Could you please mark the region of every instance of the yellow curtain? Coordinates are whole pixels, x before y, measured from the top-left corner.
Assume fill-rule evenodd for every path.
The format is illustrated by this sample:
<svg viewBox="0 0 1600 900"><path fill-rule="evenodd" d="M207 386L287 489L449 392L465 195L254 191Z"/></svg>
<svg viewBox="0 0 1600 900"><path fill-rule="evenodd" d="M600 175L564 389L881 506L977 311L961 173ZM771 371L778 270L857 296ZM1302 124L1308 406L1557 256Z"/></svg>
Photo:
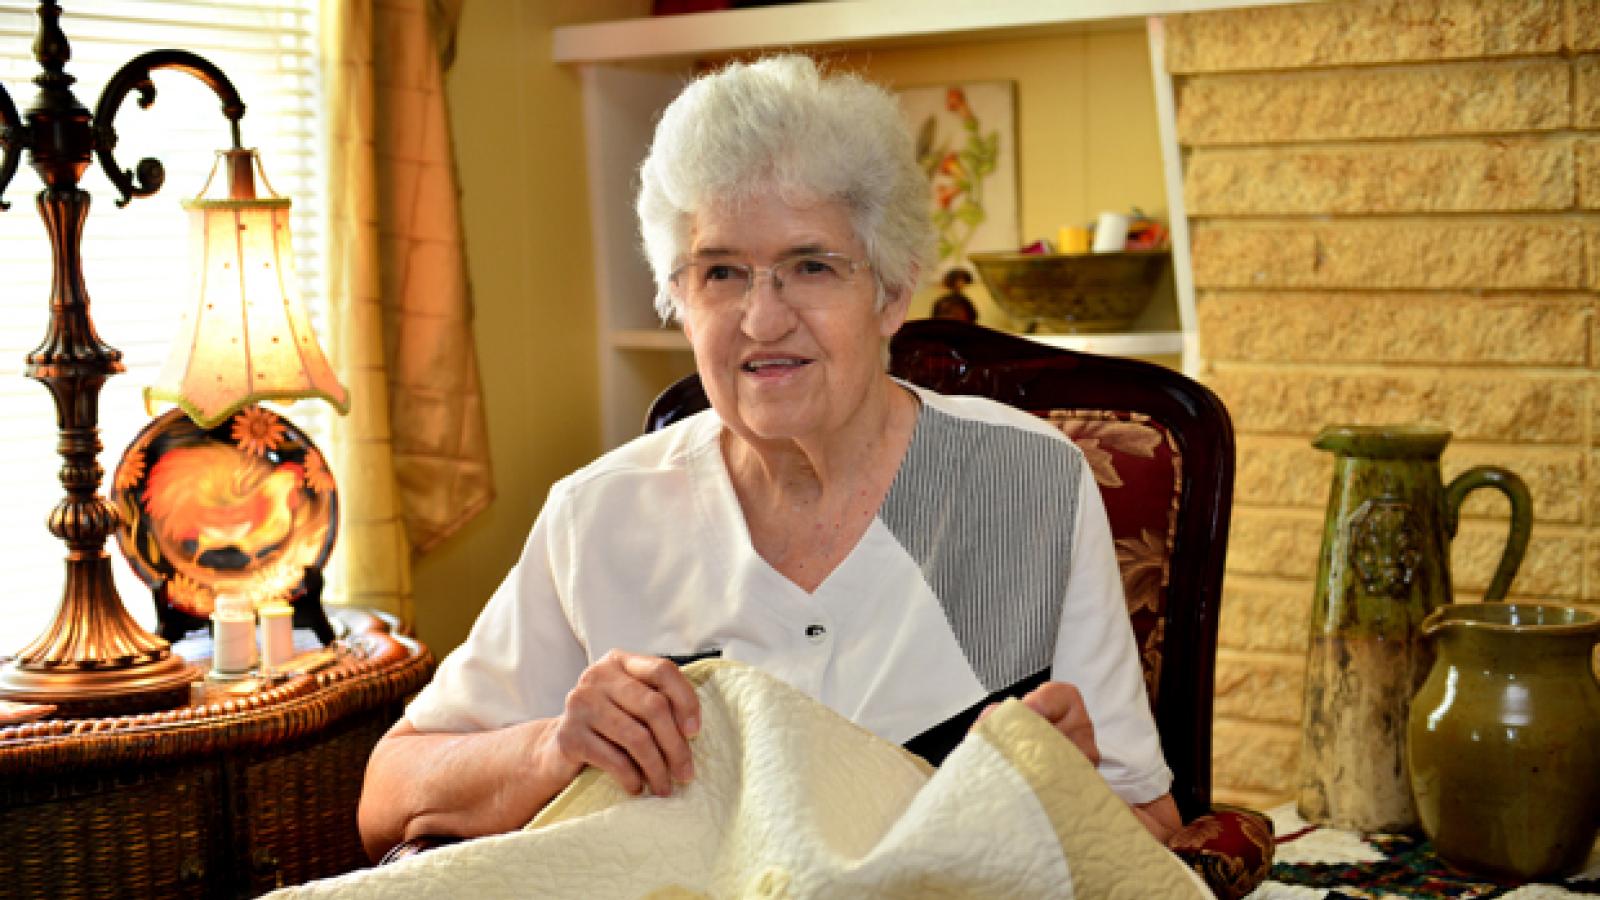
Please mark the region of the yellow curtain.
<svg viewBox="0 0 1600 900"><path fill-rule="evenodd" d="M453 51L453 33L463 0L326 0L321 16L329 117L329 194L328 281L335 361L352 393L352 415L336 423L341 491L341 552L331 574L333 598L393 612L412 621L409 557L437 545L488 504L494 495L474 343L458 199L444 98L442 56Z"/></svg>

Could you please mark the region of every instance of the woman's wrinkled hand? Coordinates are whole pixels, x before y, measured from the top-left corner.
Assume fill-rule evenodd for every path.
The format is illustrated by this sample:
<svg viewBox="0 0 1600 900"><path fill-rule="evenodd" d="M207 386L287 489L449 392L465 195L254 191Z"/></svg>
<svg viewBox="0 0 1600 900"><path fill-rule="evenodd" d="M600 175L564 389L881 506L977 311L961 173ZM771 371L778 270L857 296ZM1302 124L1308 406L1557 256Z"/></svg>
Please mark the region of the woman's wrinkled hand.
<svg viewBox="0 0 1600 900"><path fill-rule="evenodd" d="M1081 694L1074 685L1063 682L1047 682L1021 698L1021 702L1044 718L1060 733L1071 741L1093 765L1098 766L1101 756L1095 738L1095 732ZM979 717L980 721L992 712L998 704L990 704Z"/></svg>
<svg viewBox="0 0 1600 900"><path fill-rule="evenodd" d="M564 710L552 732L552 744L575 778L585 764L593 766L612 775L627 792L638 794L647 787L655 796L670 796L674 782L687 783L695 777L689 741L700 729L700 706L693 686L674 663L663 658L612 650L585 670L566 698Z"/></svg>
<svg viewBox="0 0 1600 900"><path fill-rule="evenodd" d="M1021 702L1039 714L1081 751L1091 764L1098 766L1101 760L1094 729L1080 691L1074 685L1063 682L1047 682L1023 697ZM1154 838L1165 846L1181 828L1182 820L1174 800L1169 792L1150 802L1129 805L1135 816ZM990 704L979 716L980 721L994 710L998 704Z"/></svg>

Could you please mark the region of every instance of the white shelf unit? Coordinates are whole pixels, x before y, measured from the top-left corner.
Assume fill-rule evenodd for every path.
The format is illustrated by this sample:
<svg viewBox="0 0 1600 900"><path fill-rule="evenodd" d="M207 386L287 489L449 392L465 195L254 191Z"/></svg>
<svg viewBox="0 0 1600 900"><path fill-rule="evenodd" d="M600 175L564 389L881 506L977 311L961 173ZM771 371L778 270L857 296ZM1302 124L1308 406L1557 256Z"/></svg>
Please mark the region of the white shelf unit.
<svg viewBox="0 0 1600 900"><path fill-rule="evenodd" d="M760 8L634 19L557 27L553 33L553 59L579 69L584 93L585 134L598 312L602 441L611 448L637 434L651 398L694 366L687 342L678 329L660 327L650 301L654 287L638 246L633 204L637 169L646 151L659 113L691 77L696 59L779 48L819 50L949 44L973 44L1110 29L1146 29L1150 43L1172 236L1179 327L1177 331L1039 337L1048 344L1113 355L1180 356L1186 371L1196 372L1199 360L1171 82L1160 63L1163 53L1160 15L1226 8L1293 4L1306 0L1072 0L832 0Z"/></svg>
<svg viewBox="0 0 1600 900"><path fill-rule="evenodd" d="M1185 338L1181 331L1153 331L1146 332L1072 334L1035 334L1023 335L1030 339L1053 347L1103 355L1137 357L1168 356L1182 356Z"/></svg>

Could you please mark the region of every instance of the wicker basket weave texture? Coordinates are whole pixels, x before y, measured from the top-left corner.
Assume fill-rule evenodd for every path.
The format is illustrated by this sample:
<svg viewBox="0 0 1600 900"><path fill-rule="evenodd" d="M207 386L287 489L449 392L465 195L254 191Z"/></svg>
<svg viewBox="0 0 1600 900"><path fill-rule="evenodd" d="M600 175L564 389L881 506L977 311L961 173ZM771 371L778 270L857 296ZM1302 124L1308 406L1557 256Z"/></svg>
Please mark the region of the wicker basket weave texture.
<svg viewBox="0 0 1600 900"><path fill-rule="evenodd" d="M232 819L237 827L232 852L249 866L251 895L366 866L368 861L360 839L355 815L361 787L361 776L373 746L403 710L398 704L386 715L361 717L334 737L300 753L277 753L236 767L237 789L231 793L239 807Z"/></svg>
<svg viewBox="0 0 1600 900"><path fill-rule="evenodd" d="M59 789L59 797L48 802L16 804L8 795L0 812L0 881L6 895L24 897L63 897L200 896L200 866L191 866L191 885L182 881L185 860L203 861L211 854L211 835L217 833L222 817L200 800L217 796L218 771L214 768L192 768L182 772L120 779L115 775L37 787ZM150 838L130 845L120 835L136 829Z"/></svg>
<svg viewBox="0 0 1600 900"><path fill-rule="evenodd" d="M357 643L357 658L244 699L159 713L90 720L58 720L0 729L0 896L65 898L254 896L274 888L345 872L367 864L354 821L362 774L372 746L403 711L404 701L431 676L433 657L417 643L376 633Z"/></svg>

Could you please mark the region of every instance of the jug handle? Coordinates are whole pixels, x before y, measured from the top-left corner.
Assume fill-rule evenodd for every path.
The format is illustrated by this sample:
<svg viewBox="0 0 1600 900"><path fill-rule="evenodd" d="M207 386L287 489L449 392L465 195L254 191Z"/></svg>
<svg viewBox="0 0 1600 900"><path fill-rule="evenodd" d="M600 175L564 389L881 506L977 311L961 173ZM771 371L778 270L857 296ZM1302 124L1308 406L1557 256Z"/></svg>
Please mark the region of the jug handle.
<svg viewBox="0 0 1600 900"><path fill-rule="evenodd" d="M1453 539L1458 527L1460 506L1470 492L1479 488L1492 487L1504 493L1511 505L1511 526L1502 556L1483 598L1487 601L1504 599L1525 554L1531 531L1532 519L1531 496L1524 481L1513 472L1498 466L1478 466L1464 471L1449 483L1445 495L1445 523L1448 536Z"/></svg>
<svg viewBox="0 0 1600 900"><path fill-rule="evenodd" d="M1433 609L1418 625L1418 633L1431 640L1442 627L1442 621L1448 609L1448 605L1442 605Z"/></svg>

